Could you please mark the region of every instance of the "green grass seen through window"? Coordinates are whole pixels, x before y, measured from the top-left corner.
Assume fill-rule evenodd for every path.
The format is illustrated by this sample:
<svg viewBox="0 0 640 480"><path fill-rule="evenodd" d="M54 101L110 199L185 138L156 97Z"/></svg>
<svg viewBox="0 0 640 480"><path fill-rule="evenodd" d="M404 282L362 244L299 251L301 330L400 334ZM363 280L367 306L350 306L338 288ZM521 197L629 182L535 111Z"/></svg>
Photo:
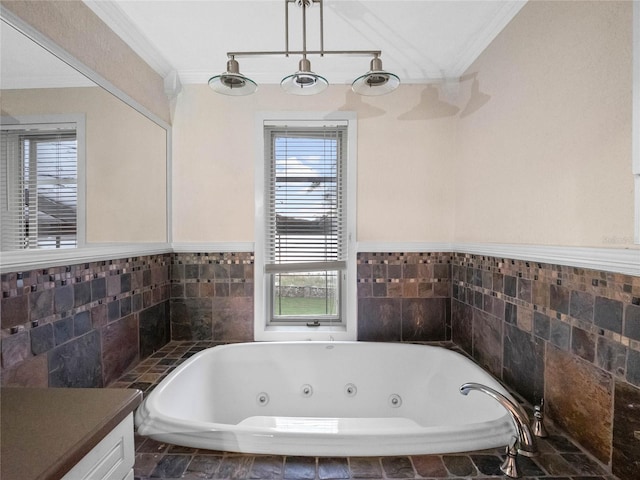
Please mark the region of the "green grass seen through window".
<svg viewBox="0 0 640 480"><path fill-rule="evenodd" d="M328 302L323 298L310 298L288 297L276 297L274 300L274 312L276 316L299 316L336 315L334 303L330 301Z"/></svg>

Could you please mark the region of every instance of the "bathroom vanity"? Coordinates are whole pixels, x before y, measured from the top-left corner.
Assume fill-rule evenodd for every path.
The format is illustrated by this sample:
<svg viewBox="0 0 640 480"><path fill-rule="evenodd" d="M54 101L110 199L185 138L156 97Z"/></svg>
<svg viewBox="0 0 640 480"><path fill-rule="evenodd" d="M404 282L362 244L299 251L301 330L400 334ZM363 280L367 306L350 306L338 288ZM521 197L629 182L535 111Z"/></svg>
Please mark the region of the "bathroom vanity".
<svg viewBox="0 0 640 480"><path fill-rule="evenodd" d="M2 388L0 392L1 424L0 436L1 440L0 450L1 462L0 478L4 480L66 479L97 479L132 480L135 450L133 436L133 412L142 400L142 392L131 389L22 388Z"/></svg>

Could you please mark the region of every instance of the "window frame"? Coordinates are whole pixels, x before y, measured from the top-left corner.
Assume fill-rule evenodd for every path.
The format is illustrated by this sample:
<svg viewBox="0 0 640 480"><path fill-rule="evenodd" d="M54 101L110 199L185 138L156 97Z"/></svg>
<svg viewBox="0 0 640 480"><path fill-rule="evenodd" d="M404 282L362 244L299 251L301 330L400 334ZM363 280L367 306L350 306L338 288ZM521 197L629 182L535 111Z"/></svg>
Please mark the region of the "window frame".
<svg viewBox="0 0 640 480"><path fill-rule="evenodd" d="M254 337L256 341L307 340L357 340L356 293L356 212L357 118L355 112L261 112L256 115L255 198L255 215L254 324ZM266 195L268 188L265 175L266 171L265 144L265 125L288 124L296 127L329 125L338 122L347 125L347 140L344 183L346 192L344 199L346 206L346 267L340 278L341 285L339 293L342 323L336 324L330 322L317 326L307 326L306 321L294 322L285 324L281 322L269 323L268 319L271 306L270 295L271 274L266 273L265 269L267 237L267 227L266 214L269 207L266 203Z"/></svg>
<svg viewBox="0 0 640 480"><path fill-rule="evenodd" d="M29 248L13 250L0 250L3 255L10 254L15 256L22 255L26 257L36 251L64 251L71 252L86 246L86 119L84 114L52 114L46 115L0 116L0 128L4 130L22 130L41 126L43 130L64 127L75 129L77 151L76 208L76 246L63 248Z"/></svg>

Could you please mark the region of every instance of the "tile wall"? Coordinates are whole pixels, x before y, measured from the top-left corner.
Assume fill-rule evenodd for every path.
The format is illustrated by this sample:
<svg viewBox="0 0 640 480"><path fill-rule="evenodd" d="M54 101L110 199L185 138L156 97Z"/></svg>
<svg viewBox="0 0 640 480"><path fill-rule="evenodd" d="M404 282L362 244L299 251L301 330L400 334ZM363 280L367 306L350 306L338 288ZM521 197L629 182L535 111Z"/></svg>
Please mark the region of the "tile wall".
<svg viewBox="0 0 640 480"><path fill-rule="evenodd" d="M624 479L636 478L640 469L640 277L524 261L456 253L452 255L452 340L492 373L533 403L538 403L544 396L547 416L603 463L612 466L613 473Z"/></svg>
<svg viewBox="0 0 640 480"><path fill-rule="evenodd" d="M64 387L101 387L107 385L122 375L126 370L170 341L169 318L169 284L170 254L111 260L5 274L1 276L2 297L0 301L1 323L1 386Z"/></svg>
<svg viewBox="0 0 640 480"><path fill-rule="evenodd" d="M547 416L622 479L633 479L640 469L640 277L516 260L447 252L441 253L359 253L358 258L358 336L362 341L452 341L474 357L485 368L535 404L544 396ZM243 253L180 253L101 262L2 275L2 385L105 386L170 340L228 342L253 341L253 254Z"/></svg>

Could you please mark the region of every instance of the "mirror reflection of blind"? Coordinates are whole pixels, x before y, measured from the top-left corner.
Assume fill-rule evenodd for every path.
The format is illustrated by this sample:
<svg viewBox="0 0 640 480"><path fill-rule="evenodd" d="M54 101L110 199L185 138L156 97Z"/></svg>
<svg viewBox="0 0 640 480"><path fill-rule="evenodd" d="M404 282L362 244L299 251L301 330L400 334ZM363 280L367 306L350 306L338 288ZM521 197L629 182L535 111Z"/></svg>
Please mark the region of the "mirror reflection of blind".
<svg viewBox="0 0 640 480"><path fill-rule="evenodd" d="M344 268L346 259L346 226L344 218L344 206L345 196L343 180L347 131L346 126L320 126L316 127L269 127L264 130L267 137L265 142L266 156L270 161L266 168L268 197L266 272L335 270Z"/></svg>
<svg viewBox="0 0 640 480"><path fill-rule="evenodd" d="M38 248L68 248L77 246L77 144L75 130L51 128L2 130L2 219L3 223L2 242L2 251Z"/></svg>

